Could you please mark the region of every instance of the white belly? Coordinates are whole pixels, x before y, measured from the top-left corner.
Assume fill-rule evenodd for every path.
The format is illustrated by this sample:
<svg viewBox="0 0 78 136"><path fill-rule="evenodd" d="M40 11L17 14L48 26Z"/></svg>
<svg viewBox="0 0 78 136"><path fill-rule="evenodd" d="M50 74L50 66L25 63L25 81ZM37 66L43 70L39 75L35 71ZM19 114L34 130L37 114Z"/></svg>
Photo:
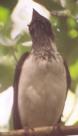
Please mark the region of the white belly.
<svg viewBox="0 0 78 136"><path fill-rule="evenodd" d="M60 61L55 62L57 61L52 60L52 62L47 63L47 61L43 61L39 60L36 62L34 62L34 58L31 56L29 59L24 62L23 68L21 74L20 80L19 82L19 86L18 91L19 89L18 97L18 101L19 111L21 119L22 125L25 126L33 127L44 126L53 125L51 124L57 123L63 110L64 105L66 96L66 74L62 60L61 58Z"/></svg>

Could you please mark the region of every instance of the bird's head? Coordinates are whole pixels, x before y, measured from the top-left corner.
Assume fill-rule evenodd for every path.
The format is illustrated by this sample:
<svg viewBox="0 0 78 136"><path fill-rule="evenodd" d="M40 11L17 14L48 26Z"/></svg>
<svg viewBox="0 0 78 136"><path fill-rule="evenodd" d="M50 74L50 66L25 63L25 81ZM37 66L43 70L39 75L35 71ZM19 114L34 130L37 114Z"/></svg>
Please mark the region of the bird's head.
<svg viewBox="0 0 78 136"><path fill-rule="evenodd" d="M47 19L41 15L35 10L33 9L32 21L31 22L29 26L29 31L30 33L32 38L37 38L38 35L38 37L42 36L43 37L45 35L53 39L51 40L54 40L54 35L52 30L51 25L48 19Z"/></svg>

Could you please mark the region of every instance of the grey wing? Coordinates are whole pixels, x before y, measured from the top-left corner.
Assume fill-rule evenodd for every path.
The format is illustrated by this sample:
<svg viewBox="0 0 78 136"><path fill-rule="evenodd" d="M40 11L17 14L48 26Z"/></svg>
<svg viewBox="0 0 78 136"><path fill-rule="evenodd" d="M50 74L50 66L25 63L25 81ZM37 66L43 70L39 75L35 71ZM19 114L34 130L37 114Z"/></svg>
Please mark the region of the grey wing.
<svg viewBox="0 0 78 136"><path fill-rule="evenodd" d="M26 60L29 55L28 51L27 53L24 54L20 59L17 64L15 72L14 81L13 85L14 91L14 97L13 110L13 121L14 129L21 129L22 127L19 114L18 107L18 88L20 76L21 71L22 67L22 65L23 65L25 58Z"/></svg>

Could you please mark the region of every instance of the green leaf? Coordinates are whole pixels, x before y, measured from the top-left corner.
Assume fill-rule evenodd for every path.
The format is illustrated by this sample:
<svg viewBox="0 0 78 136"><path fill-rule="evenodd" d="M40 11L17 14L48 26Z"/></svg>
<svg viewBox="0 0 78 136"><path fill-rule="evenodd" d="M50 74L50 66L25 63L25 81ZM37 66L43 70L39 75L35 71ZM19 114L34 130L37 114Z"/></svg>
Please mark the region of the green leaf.
<svg viewBox="0 0 78 136"><path fill-rule="evenodd" d="M68 35L71 36L69 37L73 39L78 37L78 31L76 29L72 29L70 31L69 29Z"/></svg>
<svg viewBox="0 0 78 136"><path fill-rule="evenodd" d="M7 56L0 56L0 92L4 90L11 85L12 85L13 81L14 68L15 68L14 60L13 56L9 55L5 55Z"/></svg>
<svg viewBox="0 0 78 136"><path fill-rule="evenodd" d="M9 16L9 10L8 9L1 6L0 7L0 22L6 23L7 20Z"/></svg>
<svg viewBox="0 0 78 136"><path fill-rule="evenodd" d="M76 20L74 18L70 17L67 19L67 24L69 28L76 28L77 24Z"/></svg>
<svg viewBox="0 0 78 136"><path fill-rule="evenodd" d="M78 60L76 63L70 66L70 73L73 80L76 80L78 77Z"/></svg>

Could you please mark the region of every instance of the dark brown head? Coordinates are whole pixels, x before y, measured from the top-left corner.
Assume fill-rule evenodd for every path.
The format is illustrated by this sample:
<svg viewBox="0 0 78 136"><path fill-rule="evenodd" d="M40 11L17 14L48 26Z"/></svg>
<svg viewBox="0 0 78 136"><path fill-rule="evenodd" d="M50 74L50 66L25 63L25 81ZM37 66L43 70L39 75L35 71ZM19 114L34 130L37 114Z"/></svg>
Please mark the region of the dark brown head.
<svg viewBox="0 0 78 136"><path fill-rule="evenodd" d="M45 35L49 37L53 40L54 40L54 35L52 30L51 25L49 21L49 20L42 16L36 11L33 9L33 13L32 20L29 26L29 29L32 39L35 38L37 38L37 34L38 36L42 35L41 36Z"/></svg>

